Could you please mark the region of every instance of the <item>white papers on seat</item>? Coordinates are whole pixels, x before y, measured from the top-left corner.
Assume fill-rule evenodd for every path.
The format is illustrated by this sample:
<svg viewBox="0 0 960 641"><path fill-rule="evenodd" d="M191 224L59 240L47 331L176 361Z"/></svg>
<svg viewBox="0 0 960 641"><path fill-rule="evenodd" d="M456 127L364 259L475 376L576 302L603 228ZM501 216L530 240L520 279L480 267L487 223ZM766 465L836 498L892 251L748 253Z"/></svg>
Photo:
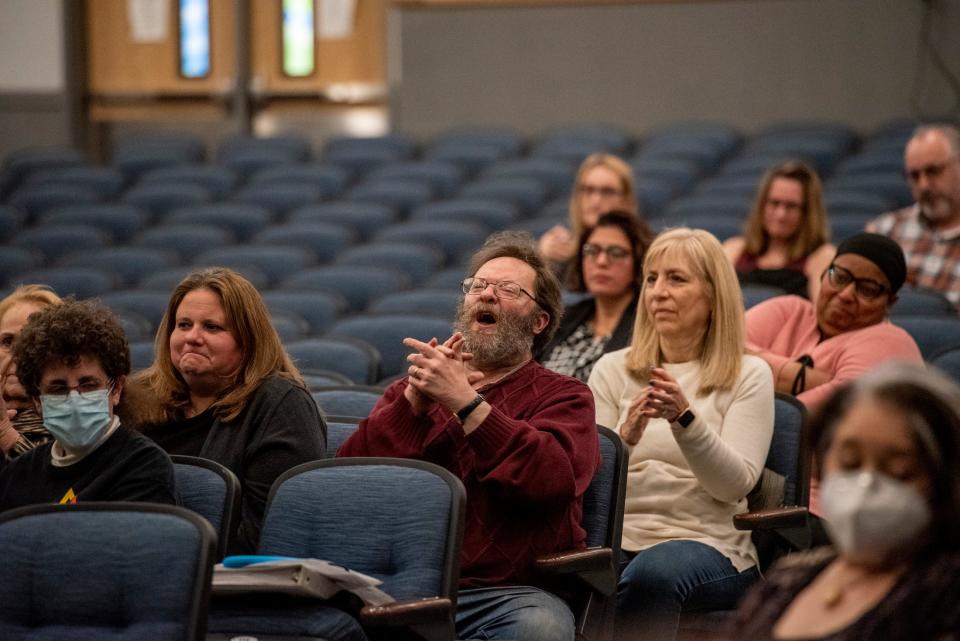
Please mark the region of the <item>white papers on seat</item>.
<svg viewBox="0 0 960 641"><path fill-rule="evenodd" d="M346 591L353 593L366 604L378 606L394 602L393 598L377 588L382 582L375 578L320 559L293 559L263 562L236 568L226 568L220 563L214 567L212 590L214 595L246 594L254 592L282 593L326 599L332 598L337 592Z"/></svg>

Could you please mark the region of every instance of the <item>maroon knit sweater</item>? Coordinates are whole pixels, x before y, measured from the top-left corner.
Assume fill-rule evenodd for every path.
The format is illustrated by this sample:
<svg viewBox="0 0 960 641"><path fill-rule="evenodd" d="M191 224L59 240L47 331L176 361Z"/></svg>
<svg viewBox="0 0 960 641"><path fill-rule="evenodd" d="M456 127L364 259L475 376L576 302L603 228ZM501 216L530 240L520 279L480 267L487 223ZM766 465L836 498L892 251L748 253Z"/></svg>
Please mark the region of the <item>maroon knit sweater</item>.
<svg viewBox="0 0 960 641"><path fill-rule="evenodd" d="M593 398L587 386L575 379L555 373L532 361L503 380L480 390L493 408L488 417L467 437L452 412L437 405L425 416L414 417L403 393L407 383L405 378L392 384L356 432L340 448L337 456L378 456L420 459L443 466L461 479L467 491L465 532L461 558L460 588L470 588L528 583L533 560L540 555L584 546L585 533L581 526L583 496L600 462Z"/></svg>

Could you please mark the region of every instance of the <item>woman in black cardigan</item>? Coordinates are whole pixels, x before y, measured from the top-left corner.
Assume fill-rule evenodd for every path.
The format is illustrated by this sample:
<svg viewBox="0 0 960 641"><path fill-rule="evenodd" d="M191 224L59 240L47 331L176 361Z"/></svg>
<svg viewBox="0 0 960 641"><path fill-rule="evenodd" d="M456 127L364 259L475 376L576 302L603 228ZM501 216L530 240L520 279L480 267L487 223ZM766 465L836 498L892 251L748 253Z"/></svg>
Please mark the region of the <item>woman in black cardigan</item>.
<svg viewBox="0 0 960 641"><path fill-rule="evenodd" d="M327 427L273 326L265 303L256 288L236 271L217 267L191 273L175 288L157 333L155 362L136 376L129 386L121 411L168 453L203 457L220 463L235 473L241 483L241 513L238 526L227 543L228 554L249 554L255 552L269 492L276 478L293 466L324 457Z"/></svg>
<svg viewBox="0 0 960 641"><path fill-rule="evenodd" d="M584 229L579 239L578 254L569 274L568 286L571 291L589 292L591 296L566 308L560 325L554 337L537 355L537 360L550 369L586 381L596 361L605 353L626 347L629 343L636 311L644 253L652 238L651 232L641 220L629 212L613 211L600 216L595 226Z"/></svg>

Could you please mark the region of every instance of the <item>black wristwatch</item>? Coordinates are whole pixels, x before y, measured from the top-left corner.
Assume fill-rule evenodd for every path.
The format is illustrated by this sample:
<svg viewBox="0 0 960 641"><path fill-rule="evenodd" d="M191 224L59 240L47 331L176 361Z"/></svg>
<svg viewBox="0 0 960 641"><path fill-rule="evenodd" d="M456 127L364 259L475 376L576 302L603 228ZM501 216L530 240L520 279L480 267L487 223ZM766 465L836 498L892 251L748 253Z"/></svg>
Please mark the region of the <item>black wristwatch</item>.
<svg viewBox="0 0 960 641"><path fill-rule="evenodd" d="M485 401L485 399L479 392L471 402L456 412L456 416L462 424L467 418L479 405Z"/></svg>
<svg viewBox="0 0 960 641"><path fill-rule="evenodd" d="M678 423L681 427L686 428L694 421L695 415L689 407L677 417L674 422Z"/></svg>

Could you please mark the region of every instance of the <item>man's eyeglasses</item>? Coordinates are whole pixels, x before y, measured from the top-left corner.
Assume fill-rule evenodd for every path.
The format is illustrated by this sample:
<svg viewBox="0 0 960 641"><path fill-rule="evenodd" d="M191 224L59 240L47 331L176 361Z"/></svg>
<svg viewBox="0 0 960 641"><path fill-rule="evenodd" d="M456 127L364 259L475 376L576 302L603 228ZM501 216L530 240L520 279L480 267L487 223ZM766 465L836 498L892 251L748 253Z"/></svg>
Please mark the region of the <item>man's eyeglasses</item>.
<svg viewBox="0 0 960 641"><path fill-rule="evenodd" d="M829 266L826 273L829 282L835 289L842 290L850 284L854 282L856 294L865 300L872 300L877 298L887 292L888 288L884 285L871 279L856 278L850 271L834 264Z"/></svg>
<svg viewBox="0 0 960 641"><path fill-rule="evenodd" d="M588 257L594 259L598 259L601 254L606 254L607 258L612 262L618 262L627 258L631 253L629 249L615 245L602 246L594 243L585 243L582 248L583 257Z"/></svg>
<svg viewBox="0 0 960 641"><path fill-rule="evenodd" d="M580 185L577 188L577 192L582 196L588 197L597 194L606 199L622 196L622 190L608 186Z"/></svg>
<svg viewBox="0 0 960 641"><path fill-rule="evenodd" d="M522 293L526 295L536 302L535 297L516 283L509 281L500 281L496 282L490 281L480 278L465 278L461 284L461 289L464 294L480 295L489 286L493 286L494 292L498 298L507 299L518 299Z"/></svg>
<svg viewBox="0 0 960 641"><path fill-rule="evenodd" d="M930 164L917 169L909 169L904 173L910 182L915 183L919 181L921 176L925 176L927 179L932 180L938 178L946 169L951 163L956 161L957 157L951 157L945 162L937 164Z"/></svg>
<svg viewBox="0 0 960 641"><path fill-rule="evenodd" d="M109 381L105 384L99 381L87 381L76 386L56 385L52 385L41 392L43 396L49 397L53 400L66 402L71 391L77 391L80 397L86 400L91 400L95 399L97 394L105 389L109 392L113 387L113 381Z"/></svg>

